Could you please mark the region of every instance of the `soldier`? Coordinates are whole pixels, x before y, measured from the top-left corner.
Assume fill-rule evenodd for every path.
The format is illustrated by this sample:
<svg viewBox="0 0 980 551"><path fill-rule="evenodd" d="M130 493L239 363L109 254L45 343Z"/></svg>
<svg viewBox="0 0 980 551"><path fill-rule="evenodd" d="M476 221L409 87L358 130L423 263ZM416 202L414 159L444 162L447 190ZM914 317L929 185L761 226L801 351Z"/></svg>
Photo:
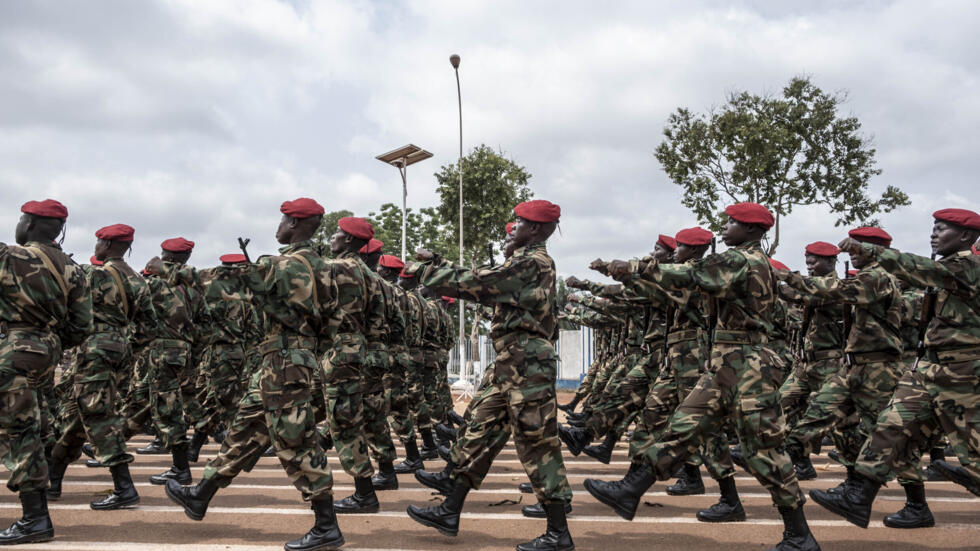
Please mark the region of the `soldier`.
<svg viewBox="0 0 980 551"><path fill-rule="evenodd" d="M937 261L854 239L844 239L839 248L854 255L865 256L885 270L917 287L938 290L925 336L925 352L914 369L904 372L894 395L879 416L873 434L864 442L848 484L838 492L811 491L811 497L821 505L858 526L867 527L874 499L880 487L894 476L910 478L910 471L918 471L919 452L939 432L946 433L958 458L964 467L954 466L943 460L934 460L931 465L950 480L980 496L980 395L976 391L980 368L980 296L980 258L971 253L970 246L980 235L980 214L964 209L945 209L935 212L931 240L932 252L942 258ZM901 512L889 516L897 527L913 527L932 519L925 501L924 485L905 485L907 503Z"/></svg>
<svg viewBox="0 0 980 551"><path fill-rule="evenodd" d="M0 243L0 349L0 458L10 471L6 487L18 494L22 505L22 518L0 533L0 545L49 541L55 536L47 506L46 493L49 475L43 447L39 411L45 405L40 402L35 382L51 374L61 357L61 350L81 344L92 330L92 301L84 274L61 250L55 240L62 233L68 214L63 204L51 199L30 201L21 206L22 215L15 229L16 246Z"/></svg>
<svg viewBox="0 0 980 551"><path fill-rule="evenodd" d="M514 254L500 266L472 271L457 267L425 250L419 250L418 257L423 263L406 268L406 272L418 274L423 284L443 294L495 306L491 324L491 337L498 352L494 367L493 386L495 395L480 404L473 414L473 423L487 424L499 420L511 423L519 456L547 515L547 532L534 540L517 546L518 551L574 549L565 516L565 502L571 498L557 433L556 381L557 357L552 344L556 334L556 276L554 262L546 252L545 243L557 226L561 208L545 200L534 200L517 205L514 210L517 220L513 235ZM483 480L473 470L454 470L454 485L448 497L439 506L428 508L409 506L407 514L415 520L448 535L457 535L463 502L470 489L478 487Z"/></svg>
<svg viewBox="0 0 980 551"><path fill-rule="evenodd" d="M253 374L218 456L208 463L201 481L194 487L184 487L175 481L168 482L165 489L168 496L183 507L188 518L202 520L210 501L218 489L227 486L242 470L251 468L271 443L283 467L304 500L310 500L315 516L315 524L305 536L285 544L286 551L307 551L337 548L344 543L334 512L332 492L333 478L326 454L320 445L311 403L314 373L321 368L316 357L316 340L323 327L339 317L337 288L324 261L315 251L311 240L320 224L325 209L311 198L283 202L280 209L283 215L275 237L283 245L278 256L261 257L250 269L247 282L266 316L266 336L260 347L263 353L261 366Z"/></svg>
<svg viewBox="0 0 980 551"><path fill-rule="evenodd" d="M93 299L93 332L78 349L69 379L72 385L68 401L75 407L70 407L66 423L52 452L48 499L60 499L62 481L68 465L78 459L87 437L100 464L109 468L114 482L114 491L102 500L93 501L90 505L95 510L116 509L138 503L140 498L133 484L128 467L134 457L127 453L124 435L124 419L116 413L119 407L117 381L121 379L124 370L130 367L131 352L127 332L130 323L139 324L154 316L148 288L145 283L122 258L130 248L134 238L134 228L124 224L116 224L98 229L95 255L102 266L84 269Z"/></svg>
<svg viewBox="0 0 980 551"><path fill-rule="evenodd" d="M406 450L406 459L394 467L397 474L411 473L424 468L423 459L434 459L437 455L436 451L422 455L418 449L414 430L417 426L416 420L419 416L419 410L424 404L424 393L422 379L422 373L425 368L425 350L423 346L423 336L426 326L425 306L426 301L419 292L418 278L401 270L398 277L398 284L406 293L406 327L411 329L407 342L410 367L407 372L406 381L409 411L410 415L401 423L405 430L402 440ZM407 431L408 422L412 424L413 430Z"/></svg>
<svg viewBox="0 0 980 551"><path fill-rule="evenodd" d="M787 435L785 446L796 465L803 463L828 432L844 423L855 411L860 417L860 424L831 433L841 459L851 473L862 443L873 431L879 414L891 397L902 371L902 340L900 332L903 303L895 277L887 273L871 258L854 253L851 258L858 271L856 277L841 279L833 275L821 277L806 277L788 272L776 274L792 288L820 300L833 301L846 306L845 316L854 321L844 323L850 328L846 337L844 367L828 377L815 395L810 398L806 412ZM849 231L851 238L888 247L892 240L882 228L864 227Z"/></svg>
<svg viewBox="0 0 980 551"><path fill-rule="evenodd" d="M804 500L789 458L779 450L786 429L778 400L778 383L783 374L776 373L774 353L766 344L771 333L775 297L773 273L759 242L774 223L774 217L765 207L752 203L739 203L726 208L729 219L722 236L729 249L692 265L645 263L636 270L645 279L665 290L697 290L717 300L717 323L712 344L710 367L674 413L661 440L638 456L624 479L616 482L585 481L586 490L625 518L632 519L643 493L657 480L665 480L697 449L707 436L720 430L727 417L732 419L751 473L769 490L784 522L783 540L773 549L778 551L819 549L806 523L802 505ZM611 275L624 277L632 271L628 262L614 261L607 268Z"/></svg>

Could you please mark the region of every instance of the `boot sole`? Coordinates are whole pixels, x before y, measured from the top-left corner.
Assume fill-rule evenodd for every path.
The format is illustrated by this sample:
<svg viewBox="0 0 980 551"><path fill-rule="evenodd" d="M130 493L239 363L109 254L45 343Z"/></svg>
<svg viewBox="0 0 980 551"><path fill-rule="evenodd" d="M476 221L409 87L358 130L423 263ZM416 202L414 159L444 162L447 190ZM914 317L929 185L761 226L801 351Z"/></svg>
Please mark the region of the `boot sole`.
<svg viewBox="0 0 980 551"><path fill-rule="evenodd" d="M417 522L428 527L434 528L444 535L452 537L456 537L458 534L458 529L454 531L445 528L438 524L418 516L413 513L411 509L407 509L408 516Z"/></svg>
<svg viewBox="0 0 980 551"><path fill-rule="evenodd" d="M165 486L165 492L168 497L183 508L186 516L192 520L199 521L203 520L205 514L199 514L192 512L182 500L179 496L174 495L170 490L169 487Z"/></svg>
<svg viewBox="0 0 980 551"><path fill-rule="evenodd" d="M385 491L398 490L399 486L398 486L397 482L393 484L377 485L371 485L375 491Z"/></svg>
<svg viewBox="0 0 980 551"><path fill-rule="evenodd" d="M380 511L380 504L372 506L365 507L361 507L354 509L349 509L337 508L335 505L335 513L339 515L344 514L369 514L376 513Z"/></svg>
<svg viewBox="0 0 980 551"><path fill-rule="evenodd" d="M849 522L861 528L867 528L869 524L869 520L857 517L848 511L839 508L835 505L829 502L824 501L820 494L815 494L812 490L808 493L812 499L826 509L843 518Z"/></svg>
<svg viewBox="0 0 980 551"><path fill-rule="evenodd" d="M27 535L19 539L0 542L0 545L15 545L31 543L41 543L50 541L54 539L54 531L53 530Z"/></svg>
<svg viewBox="0 0 980 551"><path fill-rule="evenodd" d="M340 538L314 547L303 548L303 551L331 551L339 549L344 545L345 541L342 535ZM296 549L284 545L284 551L293 551Z"/></svg>
<svg viewBox="0 0 980 551"><path fill-rule="evenodd" d="M620 516L625 520L632 521L635 516L635 511L631 511L625 508L617 501L607 497L593 488L593 482L591 479L587 479L584 483L585 487L593 497L611 508Z"/></svg>
<svg viewBox="0 0 980 551"><path fill-rule="evenodd" d="M582 452L603 464L609 464L611 460L611 456L607 457L608 456L601 456L597 454L592 453L587 449L583 449Z"/></svg>
<svg viewBox="0 0 980 551"><path fill-rule="evenodd" d="M168 480L174 480L183 486L187 486L192 484L192 478L182 479L171 478L165 479L155 479L151 477L149 480L150 483L156 485L166 485Z"/></svg>
<svg viewBox="0 0 980 551"><path fill-rule="evenodd" d="M961 479L962 477L957 473L952 472L948 470L943 466L936 463L932 463L931 466L942 476L947 480L962 486L975 495L980 496L980 486L974 484L971 479L966 485Z"/></svg>
<svg viewBox="0 0 980 551"><path fill-rule="evenodd" d="M94 503L90 503L90 508L93 510L115 510L124 508L128 508L139 503L141 497L137 496L130 500L123 502L117 502L111 506L105 507L96 507Z"/></svg>
<svg viewBox="0 0 980 551"><path fill-rule="evenodd" d="M742 522L746 521L746 516L743 510L743 513L725 517L718 517L714 518L704 517L698 514L696 517L698 521L708 523L719 523Z"/></svg>
<svg viewBox="0 0 980 551"><path fill-rule="evenodd" d="M672 491L669 486L665 491L668 495L675 496L703 495L707 492L704 487L697 489L677 491Z"/></svg>
<svg viewBox="0 0 980 551"><path fill-rule="evenodd" d="M882 523L887 527L895 529L909 529L924 528L935 527L935 522L933 518L930 522L926 523L911 525L904 525L889 523L887 520Z"/></svg>

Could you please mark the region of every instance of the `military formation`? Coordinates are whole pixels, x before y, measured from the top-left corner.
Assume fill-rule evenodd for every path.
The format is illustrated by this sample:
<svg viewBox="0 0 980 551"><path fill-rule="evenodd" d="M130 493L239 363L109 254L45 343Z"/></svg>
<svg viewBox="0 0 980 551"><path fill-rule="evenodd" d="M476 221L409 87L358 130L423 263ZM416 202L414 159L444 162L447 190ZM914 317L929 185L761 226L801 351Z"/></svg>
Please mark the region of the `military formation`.
<svg viewBox="0 0 980 551"><path fill-rule="evenodd" d="M126 444L135 434L153 434L155 441L136 453L170 453L173 467L150 478L195 521L204 519L211 499L263 456L275 456L314 514L314 526L285 550L334 550L345 543L336 515L379 512L379 491L398 489L398 475L410 474L445 497L437 506L408 506L408 517L445 535L457 536L467 494L479 489L498 454L512 437L529 481L519 488L538 497L522 514L547 521L543 535L517 546L518 551L574 550L566 518L573 507L561 449L609 464L615 445L627 438L630 467L620 481L585 480L585 490L627 520L633 519L644 494L654 483L676 477L668 495L704 494L701 465L720 487L720 501L696 513L700 522L739 522L747 518L735 484L736 467L746 470L768 490L786 528L774 551L821 549L806 521L800 481L818 477L809 457L824 447L847 469L846 481L834 488L809 492L813 502L865 528L879 487L897 477L908 497L903 508L883 520L891 528L933 527L924 480L952 480L980 497L980 259L974 246L980 236L980 215L960 208L934 212L931 259L897 250L885 229L857 227L836 245L818 240L804 249L808 275L795 273L767 255L762 243L775 220L769 209L754 203L731 204L721 239L728 248L719 253L713 232L697 227L658 237L650 254L630 260L595 260L589 268L619 283L606 284L572 276L565 283L577 292L559 309L556 266L545 245L560 221L561 207L543 199L520 203L506 229L503 264L468 269L421 248L410 262L385 253L369 222L355 216L340 219L323 252L313 240L325 210L311 198L283 202L278 254L249 259L247 253L223 255L218 266L200 270L187 265L195 243L182 238L168 239L139 274L123 260L136 235L133 227L117 223L96 231L95 253L88 264L76 264L58 245L69 212L52 199L24 203L14 245L0 244L0 455L10 474L7 487L20 496L24 516L0 534L0 544L43 542L55 537L46 501L58 499L68 465L88 454L88 466L110 469L115 489L90 507L109 511L138 504ZM456 299L487 309L495 356L462 416L454 412L446 367L456 331L450 311ZM557 403L559 325L568 323L593 329L595 357L570 403ZM329 449L354 481L354 494L335 500ZM190 469L210 437L222 444L195 484ZM444 459L444 469L426 471L424 460ZM843 277L838 276L838 257L848 255ZM406 455L397 460L396 438Z"/></svg>

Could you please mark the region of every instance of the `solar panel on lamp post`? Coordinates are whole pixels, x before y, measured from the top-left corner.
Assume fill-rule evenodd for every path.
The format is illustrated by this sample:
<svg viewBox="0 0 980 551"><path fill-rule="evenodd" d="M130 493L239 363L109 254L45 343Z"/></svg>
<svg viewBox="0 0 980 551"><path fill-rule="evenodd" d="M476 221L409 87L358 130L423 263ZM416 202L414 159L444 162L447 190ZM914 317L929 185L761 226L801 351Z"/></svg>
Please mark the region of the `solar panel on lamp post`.
<svg viewBox="0 0 980 551"><path fill-rule="evenodd" d="M419 147L409 143L408 145L380 155L375 158L398 169L402 180L402 215L401 248L401 257L402 261L406 261L406 233L407 187L407 167L411 165L426 159L431 158L433 154Z"/></svg>

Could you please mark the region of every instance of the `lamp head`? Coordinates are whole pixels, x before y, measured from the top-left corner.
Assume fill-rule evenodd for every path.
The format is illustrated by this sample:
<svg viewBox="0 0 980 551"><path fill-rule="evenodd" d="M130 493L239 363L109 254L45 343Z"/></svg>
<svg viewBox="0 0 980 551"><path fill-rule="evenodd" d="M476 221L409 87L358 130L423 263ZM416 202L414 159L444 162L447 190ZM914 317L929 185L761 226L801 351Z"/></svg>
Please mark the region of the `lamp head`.
<svg viewBox="0 0 980 551"><path fill-rule="evenodd" d="M454 69L458 69L461 60L459 55L455 54L454 54L450 56L450 61Z"/></svg>

